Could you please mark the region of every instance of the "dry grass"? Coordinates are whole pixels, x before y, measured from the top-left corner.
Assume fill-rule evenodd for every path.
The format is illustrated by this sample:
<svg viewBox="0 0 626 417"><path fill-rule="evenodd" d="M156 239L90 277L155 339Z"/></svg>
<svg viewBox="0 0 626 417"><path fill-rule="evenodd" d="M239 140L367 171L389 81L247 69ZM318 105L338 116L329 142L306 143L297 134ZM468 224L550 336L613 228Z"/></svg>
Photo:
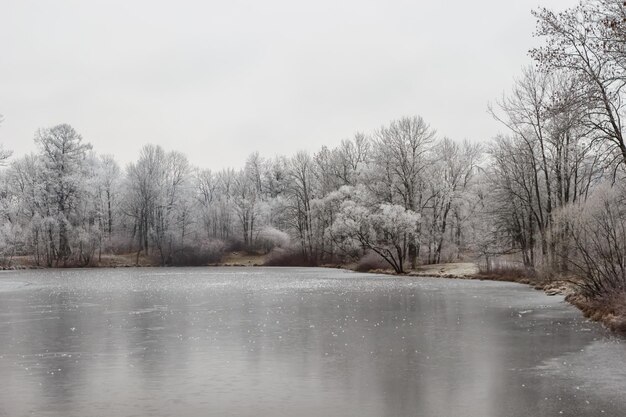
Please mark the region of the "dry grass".
<svg viewBox="0 0 626 417"><path fill-rule="evenodd" d="M134 267L138 266L142 267L157 266L159 265L149 257L142 254L138 257L136 252L132 253L118 254L102 254L99 260L97 255L87 266L76 262L58 266L64 268L99 267L107 267L111 268L122 267ZM10 267L5 267L5 269L34 269L47 268L46 264L41 262L38 266L33 257L27 256L13 257Z"/></svg>
<svg viewBox="0 0 626 417"><path fill-rule="evenodd" d="M124 254L110 254L102 255L100 261L96 258L93 266L100 267L125 267L140 266L144 267L151 266L158 266L158 263L149 257L141 254L137 258L137 253L126 253Z"/></svg>
<svg viewBox="0 0 626 417"><path fill-rule="evenodd" d="M531 285L540 285L544 284L544 280L534 272L517 263L509 262L494 262L489 269L483 264L479 264L477 273L474 276L474 278L481 279L499 281L504 281L521 283Z"/></svg>
<svg viewBox="0 0 626 417"><path fill-rule="evenodd" d="M409 271L408 274L412 276L428 276L452 278L471 278L475 276L478 271L478 269L475 263L463 262L459 262L455 263L447 263L424 265L420 265L414 270Z"/></svg>
<svg viewBox="0 0 626 417"><path fill-rule="evenodd" d="M266 257L264 261L263 265L268 266L288 266L292 267L301 266L319 266L313 262L307 259L298 251L288 250L278 248L274 248Z"/></svg>
<svg viewBox="0 0 626 417"><path fill-rule="evenodd" d="M600 322L604 324L610 329L614 331L626 334L626 292L621 292L610 296L604 297L597 299L590 299L578 294L571 294L566 297L566 300L580 309L584 315L594 321Z"/></svg>
<svg viewBox="0 0 626 417"><path fill-rule="evenodd" d="M217 265L224 266L259 266L264 265L265 261L265 256L258 254L251 254L243 252L233 252L227 253L224 257Z"/></svg>
<svg viewBox="0 0 626 417"><path fill-rule="evenodd" d="M111 268L124 267L152 267L161 266L158 257L152 256L147 256L142 253L138 257L136 252L131 253L115 254L102 254L99 260L97 255L89 265L74 265L67 264L61 267L67 268L78 267L107 267ZM266 260L264 255L241 252L231 252L219 257L220 259L210 259L206 261L197 262L193 259L186 263L184 258L177 266L211 265L214 266L263 266ZM25 269L46 268L46 264L37 265L32 257L26 256L13 258L10 266L4 266L4 269Z"/></svg>

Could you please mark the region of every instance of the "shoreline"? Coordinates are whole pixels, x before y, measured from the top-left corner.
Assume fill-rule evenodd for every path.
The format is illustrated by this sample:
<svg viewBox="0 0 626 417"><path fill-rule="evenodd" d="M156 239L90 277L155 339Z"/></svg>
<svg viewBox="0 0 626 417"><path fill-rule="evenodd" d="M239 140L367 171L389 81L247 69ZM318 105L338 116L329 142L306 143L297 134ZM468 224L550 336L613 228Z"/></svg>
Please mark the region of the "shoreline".
<svg viewBox="0 0 626 417"><path fill-rule="evenodd" d="M529 286L536 290L544 292L547 296L563 295L568 303L577 308L588 319L601 324L613 332L622 335L626 335L626 294L622 297L615 297L610 300L589 300L577 293L573 284L564 280L540 281L527 276L511 276L480 273L475 263L441 263L443 264L421 265L415 270L408 271L404 274L398 274L390 269L374 269L367 271L357 271L354 264L324 264L317 266L321 268L340 269L363 273L388 275L399 277L422 277L490 281L513 282ZM53 269L143 268L213 267L282 267L278 265L265 265L262 258L258 256L243 257L232 254L223 261L205 265L160 265L148 262L134 263L126 263L98 264L86 266L59 266L53 267L19 264L8 267L1 267L0 272L11 271ZM300 266L306 268L312 266Z"/></svg>
<svg viewBox="0 0 626 417"><path fill-rule="evenodd" d="M375 270L364 272L397 276L422 277L475 280L485 281L508 282L516 283L528 286L538 291L542 291L548 296L563 295L565 301L579 310L590 321L599 323L614 333L626 337L626 294L619 295L608 300L591 300L579 294L572 283L565 280L539 281L527 276L515 277L509 277L505 275L487 274L481 274L476 266L476 272L469 274L449 271L433 274L431 270L425 271L410 271L402 275L397 274L391 270ZM446 264L427 265L427 267L445 269Z"/></svg>

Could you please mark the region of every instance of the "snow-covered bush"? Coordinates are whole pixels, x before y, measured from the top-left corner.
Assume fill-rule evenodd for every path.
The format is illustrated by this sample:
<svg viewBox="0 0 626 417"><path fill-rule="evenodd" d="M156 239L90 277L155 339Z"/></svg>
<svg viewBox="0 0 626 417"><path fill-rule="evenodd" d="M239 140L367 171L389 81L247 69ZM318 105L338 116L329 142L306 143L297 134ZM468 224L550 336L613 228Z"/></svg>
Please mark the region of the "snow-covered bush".
<svg viewBox="0 0 626 417"><path fill-rule="evenodd" d="M409 236L416 234L420 219L420 215L399 205L385 203L372 206L368 206L357 200L347 200L342 203L340 211L332 227L332 234L345 251L361 248L373 251L380 256L398 273L404 273L404 264L407 259L408 242Z"/></svg>
<svg viewBox="0 0 626 417"><path fill-rule="evenodd" d="M256 245L267 253L271 251L275 247L285 248L289 246L290 242L290 238L288 234L275 228L270 226L265 226L258 234L256 240Z"/></svg>

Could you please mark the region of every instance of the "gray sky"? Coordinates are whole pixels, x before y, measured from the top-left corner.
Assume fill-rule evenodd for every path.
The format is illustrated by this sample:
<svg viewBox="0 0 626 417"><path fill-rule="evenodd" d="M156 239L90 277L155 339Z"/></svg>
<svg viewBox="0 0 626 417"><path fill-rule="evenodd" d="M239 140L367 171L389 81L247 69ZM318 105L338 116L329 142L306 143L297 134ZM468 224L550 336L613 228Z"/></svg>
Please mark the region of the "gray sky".
<svg viewBox="0 0 626 417"><path fill-rule="evenodd" d="M193 164L205 167L241 166L248 153L258 149L262 155L290 154L302 149L314 151L324 144L332 146L358 130L369 131L402 115L421 115L443 136L478 141L488 139L502 129L486 113L487 102L496 100L529 61L527 50L536 42L532 37L534 21L530 13L542 0L409 1L323 0L302 2L291 0L242 1L66 0L0 0L0 112L6 119L0 127L0 142L20 155L35 149L33 138L36 128L71 123L99 153L112 153L123 165L135 159L142 145L150 142L185 152ZM576 0L543 0L543 4L556 9L574 5Z"/></svg>

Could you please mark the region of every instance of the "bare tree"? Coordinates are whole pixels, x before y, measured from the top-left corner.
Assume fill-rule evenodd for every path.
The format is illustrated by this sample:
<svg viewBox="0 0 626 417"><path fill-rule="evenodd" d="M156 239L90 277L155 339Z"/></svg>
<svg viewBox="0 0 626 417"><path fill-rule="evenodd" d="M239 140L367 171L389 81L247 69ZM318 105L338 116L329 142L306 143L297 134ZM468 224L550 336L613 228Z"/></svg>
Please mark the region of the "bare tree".
<svg viewBox="0 0 626 417"><path fill-rule="evenodd" d="M500 100L498 112L491 108L492 115L510 130L510 138L496 140L492 150L493 172L500 177L494 180L499 185L496 189L508 196L504 198L506 208L503 213L527 212L521 217L517 215L515 223L508 223L517 230L514 234L525 255L526 266L535 266L534 243L534 233L538 233L543 266L554 271L567 264L567 230L554 223L553 215L555 211L585 195L598 172L605 165L602 143L594 140L594 133L585 122L587 110L580 95L580 81L566 72L546 73L527 68L521 78L517 80L511 93ZM529 228L525 232L520 227Z"/></svg>
<svg viewBox="0 0 626 417"><path fill-rule="evenodd" d="M582 3L576 7L557 13L545 8L541 8L533 12L537 20L537 35L545 40L545 44L541 47L531 50L531 54L541 67L548 71L563 70L572 72L580 82L582 94L587 108L585 122L594 132L598 139L611 144L616 150L615 159L622 164L626 164L626 144L624 138L622 117L624 105L625 70L624 63L624 44L622 26L623 10L612 1ZM618 12L616 16L607 20L612 11Z"/></svg>
<svg viewBox="0 0 626 417"><path fill-rule="evenodd" d="M607 184L595 190L591 198L581 205L568 207L562 214L570 225L572 237L575 245L576 257L570 258L570 262L578 273L581 279L575 282L580 288L584 296L591 298L605 298L617 293L622 293L626 291L626 194L623 186L612 187Z"/></svg>
<svg viewBox="0 0 626 417"><path fill-rule="evenodd" d="M253 246L254 241L255 229L258 212L258 207L260 196L260 172L257 172L255 164L250 164L243 170L237 173L235 177L232 192L233 208L240 222L243 241L246 248L249 249Z"/></svg>
<svg viewBox="0 0 626 417"><path fill-rule="evenodd" d="M374 177L375 181L371 182L371 190L378 195L378 199L383 202L400 204L406 209L420 214L428 199L424 194L425 182L423 175L428 165L427 155L435 139L435 131L419 116L402 118L391 122L388 127L383 127L376 132L373 150ZM419 254L419 245L417 241L420 230L418 224L415 232L407 236L408 254L411 266L415 268Z"/></svg>
<svg viewBox="0 0 626 417"><path fill-rule="evenodd" d="M287 206L289 222L291 227L297 232L300 243L302 255L311 262L317 262L317 248L314 241L314 232L313 228L314 224L311 207L311 202L315 198L314 183L314 161L308 153L303 152L299 152L290 160L289 169L289 185L287 191L289 198L289 202Z"/></svg>
<svg viewBox="0 0 626 417"><path fill-rule="evenodd" d="M454 215L453 219L456 223L455 240L458 246L461 242L462 216L460 212L460 206L464 200L468 202L469 196L465 193L471 185L481 157L482 150L479 145L472 144L466 141L461 145L447 138L445 138L435 145L434 153L438 156L438 160L433 163L434 168L432 178L429 182L432 196L430 205L431 211L431 238L429 244L428 263L440 263L442 259L442 252L451 221L450 216Z"/></svg>
<svg viewBox="0 0 626 417"><path fill-rule="evenodd" d="M12 155L12 151L4 149L4 148L1 144L0 147L0 166L4 165L7 159ZM3 115L0 114L0 125L1 125L4 119Z"/></svg>

